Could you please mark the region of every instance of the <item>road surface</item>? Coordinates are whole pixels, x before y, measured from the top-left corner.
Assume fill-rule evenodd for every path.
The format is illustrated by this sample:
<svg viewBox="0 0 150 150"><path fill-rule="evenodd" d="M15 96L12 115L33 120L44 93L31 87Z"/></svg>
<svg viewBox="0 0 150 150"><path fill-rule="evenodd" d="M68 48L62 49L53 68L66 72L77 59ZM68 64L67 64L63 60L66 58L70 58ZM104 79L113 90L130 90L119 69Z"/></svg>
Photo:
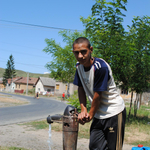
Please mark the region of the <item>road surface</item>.
<svg viewBox="0 0 150 150"><path fill-rule="evenodd" d="M0 108L0 125L5 125L18 123L30 121L42 119L46 119L48 115L61 114L63 114L65 107L68 105L63 102L57 101L59 100L55 100L52 98L44 98L40 97L39 99L36 99L30 96L17 95L13 94L8 94L7 92L7 95L11 95L16 98L22 100L26 100L30 102L26 105L16 106L10 107L6 107ZM1 93L0 91L0 94L4 94L6 93Z"/></svg>

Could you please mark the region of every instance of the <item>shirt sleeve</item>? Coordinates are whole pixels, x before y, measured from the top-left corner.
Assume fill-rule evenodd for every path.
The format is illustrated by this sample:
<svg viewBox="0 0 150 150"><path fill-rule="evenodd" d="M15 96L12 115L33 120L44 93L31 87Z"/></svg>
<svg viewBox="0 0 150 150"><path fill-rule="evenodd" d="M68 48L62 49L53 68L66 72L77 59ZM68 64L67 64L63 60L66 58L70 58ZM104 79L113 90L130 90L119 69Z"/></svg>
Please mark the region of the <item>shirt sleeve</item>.
<svg viewBox="0 0 150 150"><path fill-rule="evenodd" d="M80 78L78 74L78 73L77 69L75 75L74 79L73 84L78 86L81 87L82 87L82 84Z"/></svg>
<svg viewBox="0 0 150 150"><path fill-rule="evenodd" d="M104 67L100 68L95 71L94 86L94 91L98 92L99 91L107 91L107 83L109 79L109 71L107 67Z"/></svg>

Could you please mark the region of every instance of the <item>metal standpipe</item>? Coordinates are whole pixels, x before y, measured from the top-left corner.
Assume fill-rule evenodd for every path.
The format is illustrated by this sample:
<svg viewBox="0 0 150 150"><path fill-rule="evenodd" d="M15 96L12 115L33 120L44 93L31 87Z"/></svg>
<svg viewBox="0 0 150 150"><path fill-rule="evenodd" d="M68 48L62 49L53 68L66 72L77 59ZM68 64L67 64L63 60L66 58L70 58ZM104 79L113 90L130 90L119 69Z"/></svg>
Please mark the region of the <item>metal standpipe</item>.
<svg viewBox="0 0 150 150"><path fill-rule="evenodd" d="M77 148L78 129L78 125L79 127L77 120L78 113L76 108L70 105L68 105L65 110L64 113L64 115L58 115L50 116L50 114L47 118L47 122L50 124L54 122L62 123L63 139L63 150L76 150Z"/></svg>

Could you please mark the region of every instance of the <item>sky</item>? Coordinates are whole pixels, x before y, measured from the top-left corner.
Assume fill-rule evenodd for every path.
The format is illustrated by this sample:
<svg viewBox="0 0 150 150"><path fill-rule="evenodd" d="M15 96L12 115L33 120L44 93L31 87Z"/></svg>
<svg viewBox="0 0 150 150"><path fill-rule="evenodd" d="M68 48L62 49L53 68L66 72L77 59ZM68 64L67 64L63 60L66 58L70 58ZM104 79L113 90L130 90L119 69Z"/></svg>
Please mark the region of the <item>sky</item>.
<svg viewBox="0 0 150 150"><path fill-rule="evenodd" d="M62 38L58 33L60 30L59 28L65 29L78 30L84 30L85 28L80 20L80 16L86 18L91 15L91 11L92 5L96 2L93 0L47 0L0 0L0 68L6 69L6 65L10 55L12 54L14 58L15 66L15 70L20 70L31 73L40 73L42 74L50 71L45 68L46 63L52 61L52 57L44 52L42 51L47 45L45 41L46 38L53 39L63 47L65 44ZM141 17L145 15L150 16L150 10L149 8L150 4L150 0L129 0L126 6L127 10L124 14L125 14L123 25L127 31L127 25L132 25L132 20L134 16L141 16ZM45 27L37 27L39 26L47 26ZM24 24L29 24L31 25L22 25ZM17 24L22 22L23 24ZM38 25L36 26L30 26L32 25Z"/></svg>

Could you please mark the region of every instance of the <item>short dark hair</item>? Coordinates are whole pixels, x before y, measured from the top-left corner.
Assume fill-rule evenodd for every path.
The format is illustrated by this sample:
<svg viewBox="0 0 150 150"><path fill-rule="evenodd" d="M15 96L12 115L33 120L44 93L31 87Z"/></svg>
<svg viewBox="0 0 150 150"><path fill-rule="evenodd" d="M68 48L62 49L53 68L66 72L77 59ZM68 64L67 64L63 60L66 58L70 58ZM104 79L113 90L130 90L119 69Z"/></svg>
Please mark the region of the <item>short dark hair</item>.
<svg viewBox="0 0 150 150"><path fill-rule="evenodd" d="M85 37L81 37L77 38L74 42L72 46L74 49L74 45L77 44L83 43L87 43L87 46L90 50L91 45L89 40Z"/></svg>

